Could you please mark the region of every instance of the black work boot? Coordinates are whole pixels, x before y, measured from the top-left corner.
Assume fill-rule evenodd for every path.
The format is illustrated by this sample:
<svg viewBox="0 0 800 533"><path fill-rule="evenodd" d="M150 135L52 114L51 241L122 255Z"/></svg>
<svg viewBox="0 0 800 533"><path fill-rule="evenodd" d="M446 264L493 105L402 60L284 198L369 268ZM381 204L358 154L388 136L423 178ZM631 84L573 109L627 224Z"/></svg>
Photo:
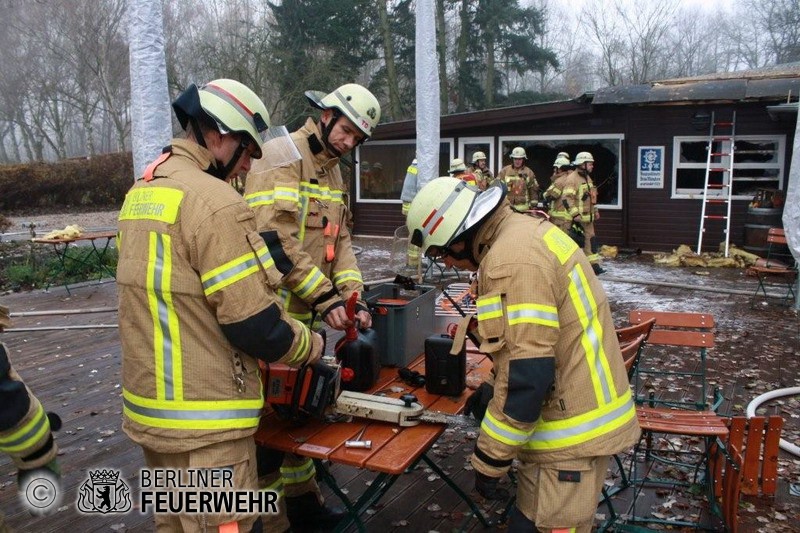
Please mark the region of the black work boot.
<svg viewBox="0 0 800 533"><path fill-rule="evenodd" d="M592 263L591 265L593 270L596 275L599 275L607 271L598 264L596 263Z"/></svg>
<svg viewBox="0 0 800 533"><path fill-rule="evenodd" d="M332 530L346 514L345 510L341 508L320 504L316 495L312 492L308 492L301 495L292 497L286 497L285 500L287 511L287 515L293 531L326 530Z"/></svg>
<svg viewBox="0 0 800 533"><path fill-rule="evenodd" d="M529 520L519 509L519 508L515 506L510 513L507 524L507 533L534 533L538 531L533 521Z"/></svg>

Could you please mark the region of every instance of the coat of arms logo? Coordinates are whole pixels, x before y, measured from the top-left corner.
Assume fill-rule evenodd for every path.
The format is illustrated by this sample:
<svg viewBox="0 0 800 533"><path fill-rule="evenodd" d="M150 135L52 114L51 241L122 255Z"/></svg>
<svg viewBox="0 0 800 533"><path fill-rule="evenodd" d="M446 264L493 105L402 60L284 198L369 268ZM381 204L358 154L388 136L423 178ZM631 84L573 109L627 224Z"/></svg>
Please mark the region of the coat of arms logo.
<svg viewBox="0 0 800 533"><path fill-rule="evenodd" d="M129 488L123 480L119 478L119 472L110 469L106 470L89 471L89 478L79 487L79 498L77 506L79 510L85 513L124 513L129 511L132 506Z"/></svg>

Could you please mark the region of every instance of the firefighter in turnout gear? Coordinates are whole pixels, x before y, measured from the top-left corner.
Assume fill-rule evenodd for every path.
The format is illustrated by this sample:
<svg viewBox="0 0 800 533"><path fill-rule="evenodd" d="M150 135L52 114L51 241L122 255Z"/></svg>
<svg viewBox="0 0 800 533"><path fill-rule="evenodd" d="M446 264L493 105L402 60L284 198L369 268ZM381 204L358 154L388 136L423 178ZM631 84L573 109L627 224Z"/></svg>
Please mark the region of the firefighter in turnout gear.
<svg viewBox="0 0 800 533"><path fill-rule="evenodd" d="M591 531L610 456L629 448L638 440L640 432L630 387L613 324L607 297L583 253L569 237L543 218L514 211L505 198L505 187L499 183L480 193L453 178L437 178L423 188L412 203L407 220L412 237L427 256L441 258L446 266L478 271L477 326L481 352L493 356L494 387L471 460L476 476L476 490L487 499L503 499L509 494L497 484L516 458L519 462L516 505L509 518L508 532L535 531Z"/></svg>
<svg viewBox="0 0 800 533"><path fill-rule="evenodd" d="M303 127L290 134L302 157L291 163L269 168L256 161L248 175L245 192L245 200L255 212L259 231L275 230L294 268L284 280L279 293L289 314L311 327L316 327L315 320L320 319L333 329L343 330L352 325L346 314L345 303L353 292L363 293L363 283L352 246L350 231L352 217L347 208L346 192L339 165L340 159L371 136L380 119L380 104L372 93L358 84L350 83L341 86L329 94L309 90L305 94L311 105L322 110L318 121L309 117ZM311 459L287 454L282 470L289 517L293 525L320 523L332 526L341 518L342 513L322 506L322 498L315 479L315 470ZM359 299L356 316L362 328L370 328L372 320L364 299ZM270 162L271 154L269 147L265 147L265 162ZM270 479L263 468L264 479Z"/></svg>
<svg viewBox="0 0 800 533"><path fill-rule="evenodd" d="M0 342L0 451L10 456L18 471L17 481L20 492L25 495L28 484L38 478L47 477L57 488L57 483L60 478L60 468L57 458L58 450L52 432L61 428L61 419L53 413L45 413L43 406L12 367L7 347ZM11 325L9 309L0 304L0 332ZM0 509L0 532L10 531L5 523L3 514ZM56 508L47 509L55 513Z"/></svg>
<svg viewBox="0 0 800 533"><path fill-rule="evenodd" d="M401 198L402 204L401 211L404 217L407 215L410 204L417 192L418 173L417 160L415 157L407 169L401 192ZM407 266L412 267L417 267L420 263L420 252L419 247L414 245L409 242L407 249Z"/></svg>
<svg viewBox="0 0 800 533"><path fill-rule="evenodd" d="M543 198L549 205L548 213L550 217L551 222L566 232L572 224L572 217L570 217L567 209L561 200L564 185L567 177L570 173L571 166L569 156L566 152L560 152L552 165L554 170L551 180L551 184L543 194Z"/></svg>
<svg viewBox="0 0 800 533"><path fill-rule="evenodd" d="M594 160L592 154L588 152L579 152L573 164L576 169L567 176L562 189L562 202L573 225L583 233L583 249L589 260L595 273L600 274L606 271L600 266L600 258L596 241L594 227L594 221L598 220L600 215L596 205L597 199L597 191L591 178L594 165Z"/></svg>
<svg viewBox="0 0 800 533"><path fill-rule="evenodd" d="M291 151L289 136L270 133L267 108L254 92L235 80L217 79L198 88L193 83L172 104L186 137L174 140L148 168L127 194L119 216L118 250L119 324L122 348L123 430L142 447L148 468L181 468L198 467L230 470L235 490L257 490L254 436L264 403L257 359L299 366L320 358L323 338L286 313L274 291L294 266L286 254L275 230L258 233L253 212L227 180L249 168L251 158L261 157L261 144L266 136ZM262 531L259 515L233 513L229 514L156 514L157 531Z"/></svg>
<svg viewBox="0 0 800 533"><path fill-rule="evenodd" d="M472 172L476 179L478 187L482 190L485 190L491 183L495 179L491 171L488 167L487 158L484 152L478 151L473 154L472 161Z"/></svg>
<svg viewBox="0 0 800 533"><path fill-rule="evenodd" d="M476 176L468 172L467 173L467 168L463 160L459 158L456 158L451 161L448 172L451 176L462 180L473 186L477 187Z"/></svg>
<svg viewBox="0 0 800 533"><path fill-rule="evenodd" d="M512 163L502 168L497 177L506 184L508 191L508 197L509 201L514 208L520 211L526 211L530 209L536 208L539 200L539 186L534 173L530 168L525 165L525 161L527 157L525 149L521 147L515 147L511 153L511 159Z"/></svg>

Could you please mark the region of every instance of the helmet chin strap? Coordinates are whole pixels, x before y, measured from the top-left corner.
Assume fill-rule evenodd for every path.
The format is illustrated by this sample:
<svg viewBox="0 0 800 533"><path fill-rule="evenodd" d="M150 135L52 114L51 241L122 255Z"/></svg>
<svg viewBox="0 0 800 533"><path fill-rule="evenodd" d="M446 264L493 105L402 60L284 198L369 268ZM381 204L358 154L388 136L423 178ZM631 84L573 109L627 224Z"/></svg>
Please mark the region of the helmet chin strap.
<svg viewBox="0 0 800 533"><path fill-rule="evenodd" d="M341 152L340 152L329 143L329 135L338 120L342 115L338 110L333 109L332 117L329 120L327 124L322 124L322 140L327 150L333 155L338 158L342 156Z"/></svg>
<svg viewBox="0 0 800 533"><path fill-rule="evenodd" d="M242 154L246 149L249 142L242 140L232 156L228 163L223 165L222 161L216 160L217 164L209 168L206 172L224 181L228 176L238 162Z"/></svg>
<svg viewBox="0 0 800 533"><path fill-rule="evenodd" d="M321 128L322 134L322 140L327 150L333 155L338 158L340 158L344 155L331 144L329 142L329 136L336 123L343 114L337 109L332 109L332 116L327 125L323 123ZM356 146L360 145L367 140L368 136L363 136Z"/></svg>

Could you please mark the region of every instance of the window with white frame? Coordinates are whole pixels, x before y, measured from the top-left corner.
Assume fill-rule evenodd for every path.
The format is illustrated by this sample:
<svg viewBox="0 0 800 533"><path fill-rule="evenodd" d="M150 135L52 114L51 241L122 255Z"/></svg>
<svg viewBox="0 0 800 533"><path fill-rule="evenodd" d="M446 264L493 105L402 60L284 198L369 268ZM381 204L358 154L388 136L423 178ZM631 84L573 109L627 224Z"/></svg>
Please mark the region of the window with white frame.
<svg viewBox="0 0 800 533"><path fill-rule="evenodd" d="M727 196L727 186L732 185L731 193L734 199L752 199L759 189L782 189L784 160L786 137L781 136L736 136L734 142L733 178L731 185L729 177L730 164L731 140L715 140L712 144L711 150L713 157L711 164L707 165L708 157L708 136L675 137L673 141L673 179L672 198L698 198L702 196L705 183L706 167L709 166L709 196Z"/></svg>
<svg viewBox="0 0 800 533"><path fill-rule="evenodd" d="M416 140L393 140L391 141L370 141L358 147L356 171L356 197L358 202L375 203L399 203L403 184L408 166L416 156ZM446 176L453 154L454 143L453 139L440 139L439 176Z"/></svg>
<svg viewBox="0 0 800 533"><path fill-rule="evenodd" d="M494 168L495 157L494 142L494 137L463 137L459 139L459 148L458 153L468 166L473 164L473 157L476 152L483 152L487 157L487 169Z"/></svg>
<svg viewBox="0 0 800 533"><path fill-rule="evenodd" d="M553 172L553 164L559 152L567 152L573 161L579 152L591 152L595 161L591 177L598 190L598 206L602 208L615 209L622 209L622 188L621 171L623 134L533 136L500 137L500 150L497 172L504 166L510 164L510 154L514 147L523 147L526 151L527 159L526 164L534 171L542 193L550 185Z"/></svg>

